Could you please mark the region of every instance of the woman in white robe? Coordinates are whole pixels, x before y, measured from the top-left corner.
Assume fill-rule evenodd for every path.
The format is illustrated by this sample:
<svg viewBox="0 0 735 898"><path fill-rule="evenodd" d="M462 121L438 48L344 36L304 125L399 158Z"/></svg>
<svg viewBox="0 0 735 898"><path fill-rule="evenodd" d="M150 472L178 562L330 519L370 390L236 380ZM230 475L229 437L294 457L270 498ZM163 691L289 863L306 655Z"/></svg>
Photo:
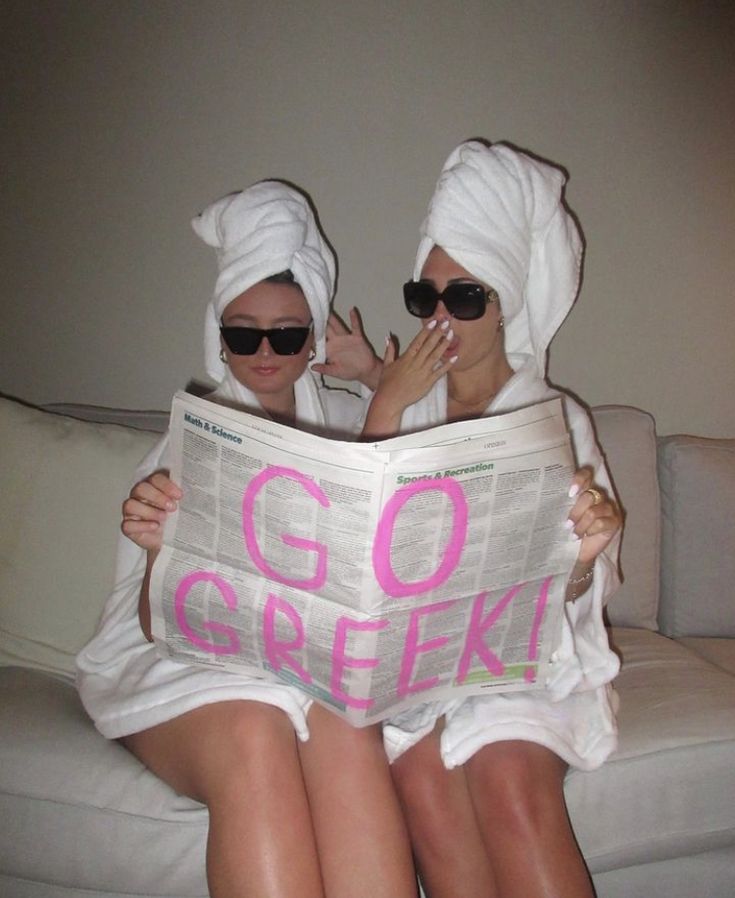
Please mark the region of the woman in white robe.
<svg viewBox="0 0 735 898"><path fill-rule="evenodd" d="M115 584L95 636L77 657L78 688L85 707L103 736L120 741L157 775L178 791L207 804L210 818L206 873L212 898L284 898L298 894L303 897L414 896L415 880L409 845L378 728L355 729L316 704L296 687L247 675L177 663L160 656L151 640L148 579L161 543L161 529L167 513L175 508L182 491L167 476L168 439L166 435L142 463L125 504ZM353 436L362 426L363 402L349 393L323 389L307 366L311 358L322 359L335 275L335 262L304 196L283 182L265 181L216 201L192 221L195 232L217 251L219 273L205 321L205 359L208 373L218 385L210 399L326 435Z"/></svg>
<svg viewBox="0 0 735 898"><path fill-rule="evenodd" d="M422 329L399 358L389 342L380 383L367 416L365 433L373 439L453 421L511 411L561 394L579 468L569 492L576 497L568 523L571 538L579 542L579 553L568 583L561 639L543 691L486 694L458 701L424 703L386 722L384 738L411 835L417 862L428 898L592 897L592 885L567 817L562 785L568 764L589 770L601 764L616 745L615 697L610 684L620 664L610 648L603 622L603 606L617 585L620 516L588 413L570 396L549 387L545 381L548 344L572 306L578 289L582 250L578 231L562 200L564 177L559 170L506 146L471 141L458 146L444 166L424 224L412 281L403 289L408 310L424 319Z"/></svg>

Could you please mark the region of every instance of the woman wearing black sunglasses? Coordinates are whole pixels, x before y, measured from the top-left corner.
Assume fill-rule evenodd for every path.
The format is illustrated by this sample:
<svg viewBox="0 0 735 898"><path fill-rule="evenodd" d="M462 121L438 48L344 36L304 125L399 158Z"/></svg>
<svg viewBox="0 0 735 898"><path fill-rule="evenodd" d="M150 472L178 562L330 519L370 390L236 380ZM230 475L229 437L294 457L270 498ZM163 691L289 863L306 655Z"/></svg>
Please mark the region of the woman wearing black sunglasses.
<svg viewBox="0 0 735 898"><path fill-rule="evenodd" d="M207 877L211 898L355 897L414 898L415 877L409 844L378 728L356 729L313 702L296 687L235 673L185 665L162 658L151 643L148 583L152 564L160 549L162 524L182 493L166 474L166 438L142 463L137 481L125 503L116 583L95 638L78 656L78 684L85 707L105 737L118 739L150 769L174 789L209 806ZM192 222L198 235L217 250L219 274L205 320L206 369L218 385L211 399L310 430L344 436L359 429L364 406L344 391L326 392L307 368L310 357L323 355L325 331L334 284L334 261L303 195L281 182L267 181L217 201Z"/></svg>
<svg viewBox="0 0 735 898"><path fill-rule="evenodd" d="M471 141L455 149L444 166L423 229L413 279L403 287L406 310L423 321L420 331L400 357L389 340L379 384L368 414L365 431L371 438L418 430L437 424L508 411L561 395L580 468L570 485L570 497L577 497L568 519L569 537L579 542L579 554L568 583L561 642L543 691L483 694L466 700L420 705L385 723L384 737L427 894L431 898L501 898L562 895L566 898L592 898L592 885L567 817L563 786L568 764L589 770L603 763L616 744L615 700L610 683L618 671L618 659L610 649L603 623L603 606L618 584L617 556L621 518L587 412L569 396L547 386L546 354L550 341L573 304L579 284L581 238L561 199L564 177L559 170L505 146Z"/></svg>

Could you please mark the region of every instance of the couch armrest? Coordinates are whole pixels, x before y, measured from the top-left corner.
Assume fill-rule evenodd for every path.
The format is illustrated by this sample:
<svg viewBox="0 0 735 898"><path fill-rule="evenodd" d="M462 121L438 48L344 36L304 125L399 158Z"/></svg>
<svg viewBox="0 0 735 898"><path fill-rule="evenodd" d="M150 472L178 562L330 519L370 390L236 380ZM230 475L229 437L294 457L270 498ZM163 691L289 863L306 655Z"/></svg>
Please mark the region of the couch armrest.
<svg viewBox="0 0 735 898"><path fill-rule="evenodd" d="M619 591L612 597L607 609L609 620L615 626L658 629L659 581L659 495L658 491L655 423L651 415L635 408L609 405L596 407L592 411L599 442L606 458L618 499L626 515L621 547L621 567L624 580Z"/></svg>
<svg viewBox="0 0 735 898"><path fill-rule="evenodd" d="M735 636L735 439L716 439L679 435L659 438L658 455L662 521L660 623L661 631L670 636Z"/></svg>
<svg viewBox="0 0 735 898"><path fill-rule="evenodd" d="M47 412L0 396L0 442L4 459L0 469L0 493L4 500L0 526L0 663L33 667L69 676L74 675L74 656L91 637L112 584L119 530L121 502L127 496L138 463L159 439L161 435L117 423L97 423L81 420L82 410L75 417Z"/></svg>

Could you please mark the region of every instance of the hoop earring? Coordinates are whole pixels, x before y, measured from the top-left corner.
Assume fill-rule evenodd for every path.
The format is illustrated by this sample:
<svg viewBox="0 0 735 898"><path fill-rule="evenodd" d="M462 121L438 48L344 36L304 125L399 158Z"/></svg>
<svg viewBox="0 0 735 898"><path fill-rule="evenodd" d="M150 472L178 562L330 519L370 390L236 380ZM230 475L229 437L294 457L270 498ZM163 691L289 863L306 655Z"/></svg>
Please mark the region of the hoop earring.
<svg viewBox="0 0 735 898"><path fill-rule="evenodd" d="M312 347L309 353L308 360L309 362L313 361L316 357L316 352L314 348Z"/></svg>
<svg viewBox="0 0 735 898"><path fill-rule="evenodd" d="M228 364L227 359L225 352L223 348L220 348L219 357L220 361L224 364L226 365Z"/></svg>

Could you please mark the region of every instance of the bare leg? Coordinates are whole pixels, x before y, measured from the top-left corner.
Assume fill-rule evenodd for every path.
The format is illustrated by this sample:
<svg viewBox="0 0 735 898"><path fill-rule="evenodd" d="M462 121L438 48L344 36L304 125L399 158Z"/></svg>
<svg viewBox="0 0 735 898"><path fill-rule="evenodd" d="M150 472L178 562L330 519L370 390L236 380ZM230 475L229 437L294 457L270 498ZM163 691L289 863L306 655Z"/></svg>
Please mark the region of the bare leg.
<svg viewBox="0 0 735 898"><path fill-rule="evenodd" d="M594 898L592 884L569 822L563 791L566 764L553 752L537 744L519 741L506 741L485 746L465 764L469 788L480 830L502 898Z"/></svg>
<svg viewBox="0 0 735 898"><path fill-rule="evenodd" d="M326 895L330 898L415 898L417 891L409 840L393 785L379 727L354 728L331 712L314 703L308 717L310 739L299 747L319 853Z"/></svg>
<svg viewBox="0 0 735 898"><path fill-rule="evenodd" d="M498 894L469 793L464 768L447 771L439 754L440 722L432 733L396 760L392 766L393 775L410 832L416 859L425 892L431 898L494 898Z"/></svg>
<svg viewBox="0 0 735 898"><path fill-rule="evenodd" d="M130 751L172 788L207 805L210 817L207 851L207 875L211 898L291 898L295 895L311 898L324 898L314 836L293 728L286 714L277 708L254 701L228 701L201 707L148 730L126 737L123 741Z"/></svg>

